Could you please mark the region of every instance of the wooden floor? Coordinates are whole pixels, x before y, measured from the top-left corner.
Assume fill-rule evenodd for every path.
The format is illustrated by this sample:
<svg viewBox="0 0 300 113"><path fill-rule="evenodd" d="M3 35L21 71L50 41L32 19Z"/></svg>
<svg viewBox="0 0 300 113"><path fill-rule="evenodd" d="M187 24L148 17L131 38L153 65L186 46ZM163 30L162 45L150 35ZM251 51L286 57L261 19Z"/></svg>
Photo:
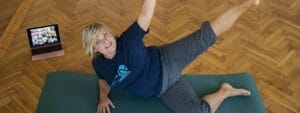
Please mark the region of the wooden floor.
<svg viewBox="0 0 300 113"><path fill-rule="evenodd" d="M4 0L0 0L0 10L1 8L0 13L1 16L0 21L0 34L2 34L7 26L9 22L12 17L13 15L14 17L15 12L22 0L8 0L10 1Z"/></svg>
<svg viewBox="0 0 300 113"><path fill-rule="evenodd" d="M5 21L1 19L0 24L5 26L0 38L0 113L34 113L36 108L46 74L58 70L67 70L77 72L94 73L89 57L83 55L81 43L82 28L86 25L95 21L106 24L118 34L128 27L136 18L140 12L142 0L20 0L15 2L6 7L0 7L0 17L9 18L10 21ZM256 84L263 99L265 105L269 113L300 113L300 16L300 0L263 0L261 5L246 12L237 22L231 30L222 36L222 40L220 40L204 54L200 56L189 66L183 72L184 74L191 73L193 74L251 72L256 80ZM244 0L158 0L154 17L150 28L151 30L144 40L147 45L161 45L177 40L199 28L201 21L207 20L211 20L229 8L238 4ZM63 46L67 55L60 57L34 62L31 61L31 55L27 38L26 28L49 24L58 23L59 24ZM8 1L1 0L1 4ZM10 12L1 13L6 10ZM11 17L5 17L11 15Z"/></svg>

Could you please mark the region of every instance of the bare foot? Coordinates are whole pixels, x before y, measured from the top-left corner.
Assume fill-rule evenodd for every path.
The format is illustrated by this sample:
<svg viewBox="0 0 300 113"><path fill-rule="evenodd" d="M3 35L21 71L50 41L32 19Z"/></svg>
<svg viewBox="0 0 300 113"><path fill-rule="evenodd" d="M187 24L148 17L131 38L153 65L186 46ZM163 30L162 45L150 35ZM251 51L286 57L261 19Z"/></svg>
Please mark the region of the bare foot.
<svg viewBox="0 0 300 113"><path fill-rule="evenodd" d="M259 5L260 4L260 0L255 0L255 5Z"/></svg>
<svg viewBox="0 0 300 113"><path fill-rule="evenodd" d="M227 83L223 83L221 87L217 92L207 95L203 96L202 99L206 101L210 105L212 113L216 113L215 112L219 106L223 101L225 99L229 97L236 96L248 96L250 95L250 91L244 89L240 89L234 88L229 84Z"/></svg>
<svg viewBox="0 0 300 113"><path fill-rule="evenodd" d="M260 4L260 0L247 0L249 1L245 1L244 4L245 6L250 7L254 5L256 5L256 6Z"/></svg>
<svg viewBox="0 0 300 113"><path fill-rule="evenodd" d="M223 93L224 91L224 93L227 97L238 96L249 96L251 94L250 91L249 91L245 89L241 89L233 88L230 84L226 83L223 83L220 89Z"/></svg>

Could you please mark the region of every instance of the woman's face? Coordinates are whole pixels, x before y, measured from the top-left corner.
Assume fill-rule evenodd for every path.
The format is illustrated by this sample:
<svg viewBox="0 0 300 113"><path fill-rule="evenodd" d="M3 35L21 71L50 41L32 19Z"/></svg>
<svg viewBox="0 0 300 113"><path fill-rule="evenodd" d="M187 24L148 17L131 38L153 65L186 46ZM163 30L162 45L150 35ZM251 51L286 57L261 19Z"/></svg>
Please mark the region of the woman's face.
<svg viewBox="0 0 300 113"><path fill-rule="evenodd" d="M108 31L104 29L103 29L97 37L93 46L95 50L101 54L103 54L105 56L109 56L113 57L116 52L116 40L114 36Z"/></svg>

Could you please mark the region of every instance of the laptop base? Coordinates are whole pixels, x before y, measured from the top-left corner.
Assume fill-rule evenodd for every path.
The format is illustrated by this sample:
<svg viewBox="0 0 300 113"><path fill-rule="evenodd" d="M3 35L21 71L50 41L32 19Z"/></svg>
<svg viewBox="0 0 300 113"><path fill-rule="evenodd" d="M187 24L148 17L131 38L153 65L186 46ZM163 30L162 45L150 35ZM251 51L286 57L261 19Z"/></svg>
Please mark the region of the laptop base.
<svg viewBox="0 0 300 113"><path fill-rule="evenodd" d="M62 56L65 54L64 50L58 50L60 51L55 51L47 53L46 53L35 55L32 56L32 61L43 60L44 59L51 58L55 57Z"/></svg>

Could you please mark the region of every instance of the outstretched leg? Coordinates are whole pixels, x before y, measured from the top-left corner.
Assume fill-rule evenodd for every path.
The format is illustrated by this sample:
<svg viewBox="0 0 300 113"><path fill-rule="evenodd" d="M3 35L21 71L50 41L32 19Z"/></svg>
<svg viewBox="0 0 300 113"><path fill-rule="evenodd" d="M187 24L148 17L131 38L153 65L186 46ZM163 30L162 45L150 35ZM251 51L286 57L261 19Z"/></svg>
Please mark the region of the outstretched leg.
<svg viewBox="0 0 300 113"><path fill-rule="evenodd" d="M214 113L218 107L226 98L234 96L249 96L250 92L249 91L245 89L241 89L233 88L230 84L224 83L222 85L220 89L216 92L205 96L204 95L202 99L199 99L199 97L194 90L190 84L182 77L179 80L173 84L167 91L160 96L160 100L167 106L176 113Z"/></svg>
<svg viewBox="0 0 300 113"><path fill-rule="evenodd" d="M204 52L211 46L215 43L216 37L216 35L219 35L230 29L239 16L253 5L255 4L257 5L259 4L259 0L248 0L240 5L230 9L210 23L208 22L204 22L201 27L202 28L189 35L181 39L166 45L160 46L160 50L162 63L164 69L163 76L165 81L163 82L162 93L167 90L169 86L176 82L179 78L180 76L180 72L188 65L198 56Z"/></svg>
<svg viewBox="0 0 300 113"><path fill-rule="evenodd" d="M217 36L219 36L231 28L238 18L246 11L252 6L255 5L259 5L260 1L261 0L248 0L246 1L240 5L237 6L230 9L221 15L216 18L211 24L213 29Z"/></svg>
<svg viewBox="0 0 300 113"><path fill-rule="evenodd" d="M258 5L260 1L261 0L250 0L246 1L240 5L232 8L227 11L223 14L216 18L211 24L212 24L212 28L216 34L218 36L229 30L238 18L247 10L252 6L254 5ZM250 95L250 92L244 89L236 89L234 88L230 85L226 83L225 83L221 86L220 90L215 93L205 96L202 99L208 102L212 110L212 113L214 113L222 102L223 102L223 100L229 97L241 95L245 96Z"/></svg>

